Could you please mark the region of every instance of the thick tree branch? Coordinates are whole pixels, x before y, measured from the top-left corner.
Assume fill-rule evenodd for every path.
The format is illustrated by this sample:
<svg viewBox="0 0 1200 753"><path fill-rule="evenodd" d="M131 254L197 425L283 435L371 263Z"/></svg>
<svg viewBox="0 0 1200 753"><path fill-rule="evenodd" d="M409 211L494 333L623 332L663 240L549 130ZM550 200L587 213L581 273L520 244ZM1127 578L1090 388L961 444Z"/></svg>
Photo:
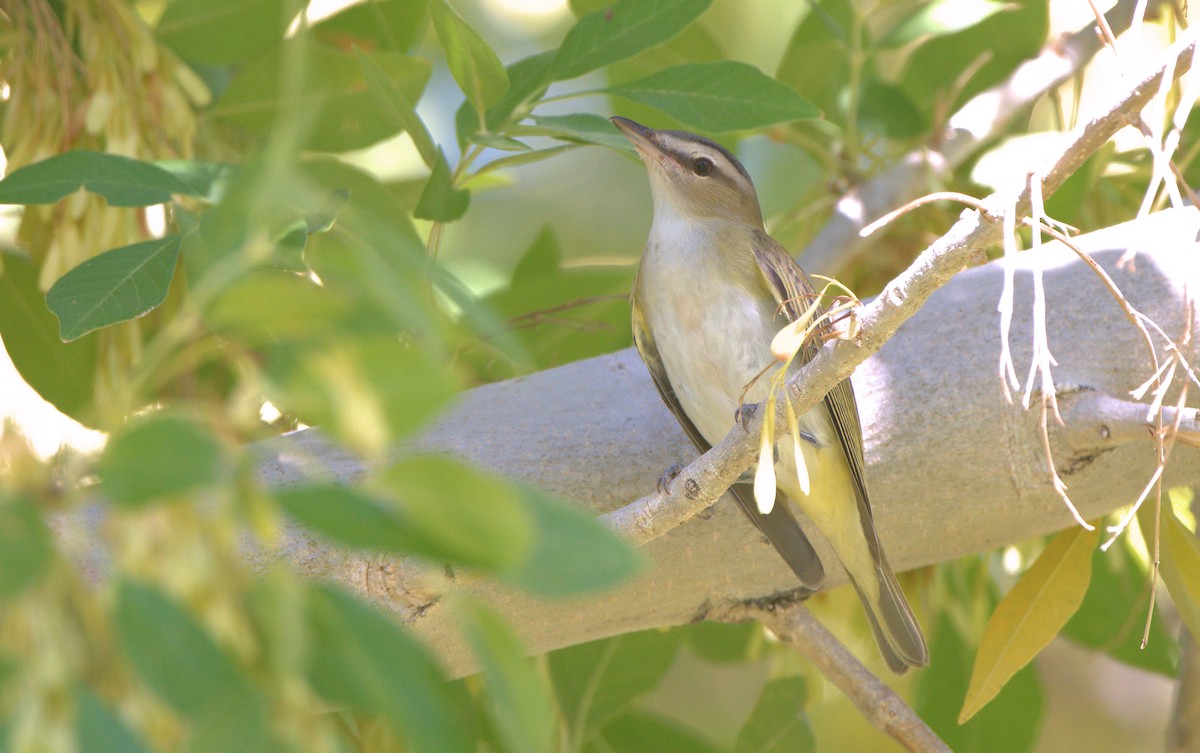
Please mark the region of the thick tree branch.
<svg viewBox="0 0 1200 753"><path fill-rule="evenodd" d="M1050 43L1038 56L1023 63L1003 82L975 96L950 118L937 142L908 153L890 168L850 190L837 202L833 215L799 255L801 265L808 270L836 276L870 247L870 240L861 236L860 231L871 222L928 191L936 176L954 169L1003 132L1008 123L1041 97L1081 71L1103 45L1095 24L1087 24L1084 28ZM1120 0L1105 17L1116 35L1129 28L1137 3L1133 0ZM1154 13L1162 2L1150 2L1148 12Z"/></svg>
<svg viewBox="0 0 1200 753"><path fill-rule="evenodd" d="M1004 401L997 379L996 303L1004 278L998 263L961 271L1000 235L999 223L972 211L863 312L860 339L826 347L807 368L794 394L800 407L810 405L854 368L877 524L893 565L900 571L1063 528L1071 522L1049 483L1035 417ZM420 444L425 449L448 452L567 496L603 513L647 491L663 468L693 453L634 353L626 351L472 391ZM611 593L560 602L537 600L487 581L472 585L512 620L532 650L539 651L638 629L690 622L729 606L795 588L790 572L730 505L718 505L713 519L676 528L645 547L652 564L644 576ZM1018 293L1012 329L1015 359L1029 357L1019 344L1030 342L1029 279L1034 265L1041 267L1050 301L1049 335L1057 358L1059 383L1110 395L1125 395L1150 375L1140 337L1094 275L1072 252L1050 245L1041 253L1016 258ZM1200 280L1200 212L1181 209L1078 238L1076 243L1095 257L1135 306L1170 333L1182 333L1186 319L1197 315L1195 297L1188 299L1182 281ZM393 608L459 672L470 661L438 600L447 584L408 561L369 557L337 549L294 529L277 552L261 553L265 561L281 556L308 575L338 580ZM1124 431L1090 442L1084 455L1071 452L1070 425L1052 433L1059 469L1086 517L1102 515L1134 500L1155 464L1152 443ZM751 435L737 431L686 470L670 498L651 496L622 511L628 531L638 531L638 520L665 521L664 530L707 506L753 460L753 427ZM285 485L309 478L353 478L365 472L359 463L328 448L311 432L264 444L264 478ZM1124 101L1070 139L1071 147L1044 171L1047 194L1156 92L1162 70L1135 88ZM1169 484L1200 483L1200 452L1178 446L1164 481ZM829 567L830 587L845 579L820 535L814 541ZM1136 269L1115 264L1128 248L1138 250ZM1191 45L1177 51L1177 74L1191 61ZM1015 202L993 199L997 214Z"/></svg>

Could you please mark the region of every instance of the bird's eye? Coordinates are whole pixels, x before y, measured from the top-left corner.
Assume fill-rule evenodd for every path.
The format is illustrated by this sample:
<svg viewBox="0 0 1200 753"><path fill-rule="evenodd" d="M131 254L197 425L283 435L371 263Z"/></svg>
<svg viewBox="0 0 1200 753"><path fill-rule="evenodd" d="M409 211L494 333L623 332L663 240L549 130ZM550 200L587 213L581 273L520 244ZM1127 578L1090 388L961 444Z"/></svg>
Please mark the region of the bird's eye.
<svg viewBox="0 0 1200 753"><path fill-rule="evenodd" d="M693 171L697 176L706 177L712 174L715 168L714 164L709 158L701 157L695 160L693 164Z"/></svg>

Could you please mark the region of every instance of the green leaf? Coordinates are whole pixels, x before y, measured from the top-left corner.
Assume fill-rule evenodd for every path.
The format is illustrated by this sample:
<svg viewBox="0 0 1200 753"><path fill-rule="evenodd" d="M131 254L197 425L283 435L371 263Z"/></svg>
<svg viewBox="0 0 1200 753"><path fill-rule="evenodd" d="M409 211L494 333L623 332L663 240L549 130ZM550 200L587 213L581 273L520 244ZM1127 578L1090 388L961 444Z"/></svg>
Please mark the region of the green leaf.
<svg viewBox="0 0 1200 753"><path fill-rule="evenodd" d="M554 80L571 79L635 55L656 45L667 41L680 33L709 7L711 0L621 0L610 7L592 12L581 19L568 31L554 61L552 73Z"/></svg>
<svg viewBox="0 0 1200 753"><path fill-rule="evenodd" d="M353 47L390 49L402 52L408 51L418 40L425 27L424 21L428 12L429 0L367 0L347 7L315 24L312 28L313 35L323 42L344 49Z"/></svg>
<svg viewBox="0 0 1200 753"><path fill-rule="evenodd" d="M1129 554L1126 546L1117 545L1104 552L1097 548L1092 557L1092 574L1087 592L1079 609L1063 629L1062 635L1079 645L1099 651L1127 664L1171 677L1177 675L1173 655L1176 651L1175 639L1164 627L1161 618L1151 621L1149 640L1143 650L1141 643L1149 598L1148 585L1149 574L1137 559Z"/></svg>
<svg viewBox="0 0 1200 753"><path fill-rule="evenodd" d="M749 661L760 653L764 640L762 626L756 622L739 623L735 624L710 621L703 621L687 626L686 630L688 647L699 657L710 662L725 664L741 664Z"/></svg>
<svg viewBox="0 0 1200 753"><path fill-rule="evenodd" d="M225 475L227 464L222 447L207 429L196 421L180 416L157 413L130 423L110 440L97 466L97 471L107 497L119 505L138 506L157 499L167 498L216 484Z"/></svg>
<svg viewBox="0 0 1200 753"><path fill-rule="evenodd" d="M496 54L482 37L471 28L444 0L431 0L430 13L437 36L446 56L448 67L459 87L475 110L480 121L484 120L487 108L497 103L510 87L507 72Z"/></svg>
<svg viewBox="0 0 1200 753"><path fill-rule="evenodd" d="M1017 671L1028 664L1060 631L1081 604L1091 575L1091 557L1100 533L1074 526L1059 533L1000 603L990 618L980 643L970 683L958 721L963 724L992 699Z"/></svg>
<svg viewBox="0 0 1200 753"><path fill-rule="evenodd" d="M439 152L429 179L413 212L413 217L439 222L452 222L458 220L466 213L470 199L469 191L455 188L450 170L443 153Z"/></svg>
<svg viewBox="0 0 1200 753"><path fill-rule="evenodd" d="M579 727L575 731L576 738L585 739L585 733L597 731L629 706L634 700L658 686L663 677L674 662L683 635L681 631L648 630L577 645L555 651L547 655L548 668L560 706L566 718Z"/></svg>
<svg viewBox="0 0 1200 753"><path fill-rule="evenodd" d="M182 239L179 235L157 239L106 251L73 268L57 281L46 294L46 304L59 320L60 338L67 343L97 329L144 315L164 301L174 273Z"/></svg>
<svg viewBox="0 0 1200 753"><path fill-rule="evenodd" d="M1200 635L1200 540L1180 522L1171 506L1163 504L1162 508L1161 545L1161 560L1159 572L1183 621L1194 636ZM1155 528L1153 524L1154 505L1146 502L1139 511L1139 523L1150 550L1154 549L1152 539Z"/></svg>
<svg viewBox="0 0 1200 753"><path fill-rule="evenodd" d="M930 651L937 659L918 675L912 706L954 753L1028 753L1037 741L1045 711L1043 694L1036 667L1031 664L1018 671L1004 686L993 700L966 723L960 725L957 721L960 702L968 687L973 651L956 629L949 613L942 612L931 633Z"/></svg>
<svg viewBox="0 0 1200 753"><path fill-rule="evenodd" d="M842 120L851 74L851 61L850 36L856 24L860 30L863 43L869 50L871 39L863 19L857 18L860 9L850 0L822 0L811 5L810 10L797 27L785 50L784 55L776 74L778 80L793 88L823 111L828 118ZM876 77L872 58L868 57L859 76Z"/></svg>
<svg viewBox="0 0 1200 753"><path fill-rule="evenodd" d="M468 139L469 142L487 147L504 151L521 152L530 151L532 147L511 137L490 133L481 133L472 134Z"/></svg>
<svg viewBox="0 0 1200 753"><path fill-rule="evenodd" d="M114 712L110 709L86 687L79 686L74 693L76 708L76 730L77 750L81 753L148 753L149 749L144 744Z"/></svg>
<svg viewBox="0 0 1200 753"><path fill-rule="evenodd" d="M435 361L426 349L411 348L387 332L358 332L357 336L302 344L281 343L268 350L265 372L269 397L281 410L323 430L367 453L383 452L392 442L410 435L438 414L457 393L458 379L445 363Z"/></svg>
<svg viewBox="0 0 1200 753"><path fill-rule="evenodd" d="M557 719L552 693L511 628L495 613L474 598L463 598L458 604L464 631L482 670L490 702L486 706L509 752L551 753L556 749Z"/></svg>
<svg viewBox="0 0 1200 753"><path fill-rule="evenodd" d="M516 568L506 574L507 580L527 590L544 596L558 597L597 591L612 587L626 580L641 569L644 560L635 548L592 515L581 508L530 487L521 487L521 495L528 511L532 513L535 532L532 551Z"/></svg>
<svg viewBox="0 0 1200 753"><path fill-rule="evenodd" d="M286 488L275 493L275 498L287 514L307 528L345 546L374 551L416 554L437 560L442 553L423 538L419 532L410 530L400 515L388 508L387 503L353 487L328 483Z"/></svg>
<svg viewBox="0 0 1200 753"><path fill-rule="evenodd" d="M925 133L930 127L928 120L916 107L906 93L899 87L881 81L872 77L863 82L858 111L858 126L865 131L895 139L910 139Z"/></svg>
<svg viewBox="0 0 1200 753"><path fill-rule="evenodd" d="M174 194L191 194L190 188L172 174L153 164L118 155L84 150L75 150L56 155L14 170L0 181L0 204L52 204L81 189L103 196L110 205L129 207L155 205L171 201Z"/></svg>
<svg viewBox="0 0 1200 753"><path fill-rule="evenodd" d="M235 164L196 161L192 160L159 160L153 164L174 176L187 188L186 193L212 203L220 202L228 185L235 177L240 166Z"/></svg>
<svg viewBox="0 0 1200 753"><path fill-rule="evenodd" d="M551 50L516 61L505 69L510 83L508 90L498 102L487 110L485 118L486 128L481 129L479 116L469 101L464 101L457 111L455 118L456 131L460 145L465 144L471 136L481 131L494 132L504 131L509 124L526 116L534 102L543 95L551 82L551 69L556 51Z"/></svg>
<svg viewBox="0 0 1200 753"><path fill-rule="evenodd" d="M23 496L0 498L0 600L15 598L35 583L49 568L54 556L54 545L49 531L34 499Z"/></svg>
<svg viewBox="0 0 1200 753"><path fill-rule="evenodd" d="M807 699L807 688L803 677L784 677L768 682L763 688L750 715L739 732L734 751L738 753L802 753L815 750L815 737L803 710Z"/></svg>
<svg viewBox="0 0 1200 753"><path fill-rule="evenodd" d="M220 66L241 62L283 39L284 33L295 18L303 3L298 0L172 0L167 6L156 28L159 38L186 60Z"/></svg>
<svg viewBox="0 0 1200 753"><path fill-rule="evenodd" d="M584 113L556 116L534 116L533 120L539 128L519 127L513 132L535 135L546 135L565 141L606 146L620 151L632 153L633 149L629 141L616 130L608 119L601 116Z"/></svg>
<svg viewBox="0 0 1200 753"><path fill-rule="evenodd" d="M380 65L362 50L356 48L354 52L358 59L369 85L386 116L390 118L397 129L408 132L426 165L432 168L439 156L439 151L424 123L416 112L415 105L406 95L389 77Z"/></svg>
<svg viewBox="0 0 1200 753"><path fill-rule="evenodd" d="M64 344L58 335L58 320L47 307L44 295L38 288L37 271L28 258L22 255L0 252L0 267L4 268L0 280L0 336L4 347L20 375L39 395L65 414L86 423L95 385L96 343L91 339Z"/></svg>
<svg viewBox="0 0 1200 753"><path fill-rule="evenodd" d="M667 69L633 82L610 87L607 91L657 108L686 124L708 132L718 133L739 130L750 130L778 123L820 117L820 111L790 87L764 74L753 66L735 61L717 61L682 65Z"/></svg>
<svg viewBox="0 0 1200 753"><path fill-rule="evenodd" d="M498 170L535 163L578 148L578 144L565 145L519 153L493 160L477 170L472 179Z"/></svg>
<svg viewBox="0 0 1200 753"><path fill-rule="evenodd" d="M153 587L125 578L118 583L115 623L119 643L136 672L151 690L193 723L194 740L191 749L257 753L269 747L263 706L259 696L231 659L183 607Z"/></svg>
<svg viewBox="0 0 1200 753"><path fill-rule="evenodd" d="M290 340L307 340L325 336L333 336L338 328L349 326L353 303L340 293L318 285L310 278L285 271L268 269L249 273L231 282L214 300L204 312L205 321L209 328L225 337L234 337L252 346Z"/></svg>
<svg viewBox="0 0 1200 753"><path fill-rule="evenodd" d="M526 562L534 542L536 520L510 484L446 456L425 455L406 458L397 462L380 474L378 483L395 497L397 508L407 526L441 547L447 560L480 569L508 572Z"/></svg>
<svg viewBox="0 0 1200 753"><path fill-rule="evenodd" d="M548 224L542 226L534 240L522 255L516 265L512 274L512 282L534 280L543 275L552 274L560 268L563 260L563 256L559 242L552 226Z"/></svg>
<svg viewBox="0 0 1200 753"><path fill-rule="evenodd" d="M592 744L584 748L584 753L694 753L721 753L722 749L676 722L654 713L633 709L614 719L597 734Z"/></svg>
<svg viewBox="0 0 1200 753"><path fill-rule="evenodd" d="M338 151L367 147L398 132L399 126L391 119L382 117L377 94L369 85L362 66L355 54L299 38L289 40L246 64L207 113L212 118L241 126L263 138L285 122L298 121L310 124L304 145L315 150ZM427 61L388 51L365 53L386 72L387 76L410 103L418 101L432 70Z"/></svg>
<svg viewBox="0 0 1200 753"><path fill-rule="evenodd" d="M1008 3L991 0L938 0L920 6L887 33L879 43L882 48L900 47L921 37L946 35L969 28L1004 10L1010 9Z"/></svg>
<svg viewBox="0 0 1200 753"><path fill-rule="evenodd" d="M468 718L460 698L444 680L436 662L426 649L390 618L332 586L314 586L310 588L306 612L312 637L308 671L309 681L316 692L334 703L348 704L386 717L406 744L405 749L418 753L474 753L476 749Z"/></svg>

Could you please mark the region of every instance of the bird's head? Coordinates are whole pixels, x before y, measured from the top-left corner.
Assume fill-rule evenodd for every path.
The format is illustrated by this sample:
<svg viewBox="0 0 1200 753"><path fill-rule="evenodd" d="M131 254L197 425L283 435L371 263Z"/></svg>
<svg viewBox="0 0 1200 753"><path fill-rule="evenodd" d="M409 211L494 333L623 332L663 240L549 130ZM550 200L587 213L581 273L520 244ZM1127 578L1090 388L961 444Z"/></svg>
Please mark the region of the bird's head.
<svg viewBox="0 0 1200 753"><path fill-rule="evenodd" d="M762 217L755 189L747 171L729 151L709 139L684 131L652 129L623 117L612 117L612 122L633 144L648 169L656 210L669 209L684 218L700 220L718 219L746 223L754 227L762 227Z"/></svg>

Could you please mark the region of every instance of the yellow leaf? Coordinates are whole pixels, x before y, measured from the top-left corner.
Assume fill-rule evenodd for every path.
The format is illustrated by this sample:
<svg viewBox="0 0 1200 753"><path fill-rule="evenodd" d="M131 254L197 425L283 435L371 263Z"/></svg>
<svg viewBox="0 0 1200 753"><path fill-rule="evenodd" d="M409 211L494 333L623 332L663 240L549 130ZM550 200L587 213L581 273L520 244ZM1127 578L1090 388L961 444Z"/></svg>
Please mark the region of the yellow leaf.
<svg viewBox="0 0 1200 753"><path fill-rule="evenodd" d="M1162 542L1159 572L1181 616L1193 635L1200 635L1200 542L1175 515L1172 507L1164 505L1162 517ZM1139 522L1144 536L1153 537L1153 518L1149 519L1151 524L1148 528L1139 514ZM1142 508L1153 508L1148 500ZM1152 541L1147 541L1148 547L1153 547Z"/></svg>
<svg viewBox="0 0 1200 753"><path fill-rule="evenodd" d="M1090 580L1092 556L1099 534L1098 530L1089 531L1077 526L1059 533L998 605L986 627L978 649L970 682L958 722L965 723L997 694L1014 674L1030 662L1059 632L1080 605Z"/></svg>
<svg viewBox="0 0 1200 753"><path fill-rule="evenodd" d="M775 402L772 398L766 402L766 410L762 430L758 465L755 476L753 487L754 496L760 513L767 515L772 510L776 500L776 478L774 466L774 447Z"/></svg>

